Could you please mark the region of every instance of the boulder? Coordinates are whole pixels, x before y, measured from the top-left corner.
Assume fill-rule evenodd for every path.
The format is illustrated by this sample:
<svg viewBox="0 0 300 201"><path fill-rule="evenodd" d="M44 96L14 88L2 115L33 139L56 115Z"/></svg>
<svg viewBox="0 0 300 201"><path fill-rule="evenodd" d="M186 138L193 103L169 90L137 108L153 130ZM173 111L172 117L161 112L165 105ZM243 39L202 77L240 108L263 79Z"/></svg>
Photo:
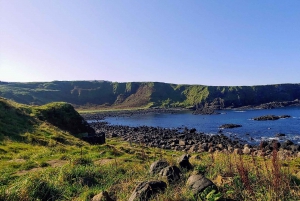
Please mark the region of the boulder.
<svg viewBox="0 0 300 201"><path fill-rule="evenodd" d="M213 189L217 191L217 187L216 186L213 182L202 175L200 174L195 174L197 175L193 175L188 178L186 185L191 189L193 194L195 195L199 194L204 191L207 187L211 187Z"/></svg>
<svg viewBox="0 0 300 201"><path fill-rule="evenodd" d="M278 133L274 136L277 137L282 137L286 136L286 135L282 133Z"/></svg>
<svg viewBox="0 0 300 201"><path fill-rule="evenodd" d="M177 166L169 166L161 170L159 174L162 178L167 180L169 183L173 183L179 180L180 178L181 171L180 170Z"/></svg>
<svg viewBox="0 0 300 201"><path fill-rule="evenodd" d="M105 133L103 132L98 134L82 137L81 139L91 144L104 144L105 142Z"/></svg>
<svg viewBox="0 0 300 201"><path fill-rule="evenodd" d="M94 196L91 200L92 201L113 201L113 198L112 200L106 191L104 191Z"/></svg>
<svg viewBox="0 0 300 201"><path fill-rule="evenodd" d="M224 124L222 125L218 128L226 129L233 128L242 127L242 125L236 124Z"/></svg>
<svg viewBox="0 0 300 201"><path fill-rule="evenodd" d="M151 164L149 172L152 174L156 174L158 173L163 169L168 166L169 166L169 163L167 161L161 160L157 160L159 161L156 161Z"/></svg>
<svg viewBox="0 0 300 201"><path fill-rule="evenodd" d="M276 120L280 119L280 116L272 115L266 115L262 116L253 118L253 120L260 121L272 120Z"/></svg>
<svg viewBox="0 0 300 201"><path fill-rule="evenodd" d="M243 154L245 154L249 155L251 152L251 148L250 148L247 146L245 146L243 150Z"/></svg>
<svg viewBox="0 0 300 201"><path fill-rule="evenodd" d="M152 195L162 192L166 189L167 185L165 182L156 180L158 181L148 181L142 182L136 186L128 201L146 201L150 199Z"/></svg>
<svg viewBox="0 0 300 201"><path fill-rule="evenodd" d="M286 140L286 141L282 143L281 147L284 149L290 149L290 146L294 144L292 141L288 140Z"/></svg>
<svg viewBox="0 0 300 201"><path fill-rule="evenodd" d="M242 150L239 148L235 148L233 152L234 154L241 155L242 154Z"/></svg>
<svg viewBox="0 0 300 201"><path fill-rule="evenodd" d="M180 167L183 168L190 170L193 168L189 161L189 155L186 154L182 155L180 158L179 156L178 162Z"/></svg>
<svg viewBox="0 0 300 201"><path fill-rule="evenodd" d="M179 145L182 146L188 145L186 144L188 143L184 140L179 140Z"/></svg>

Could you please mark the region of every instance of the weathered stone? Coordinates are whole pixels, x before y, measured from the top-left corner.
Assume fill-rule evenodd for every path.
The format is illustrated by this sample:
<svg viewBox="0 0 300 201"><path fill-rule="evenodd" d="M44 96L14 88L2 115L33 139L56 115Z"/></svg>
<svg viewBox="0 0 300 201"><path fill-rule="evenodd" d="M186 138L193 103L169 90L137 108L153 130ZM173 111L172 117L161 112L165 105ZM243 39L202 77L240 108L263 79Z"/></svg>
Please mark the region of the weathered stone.
<svg viewBox="0 0 300 201"><path fill-rule="evenodd" d="M235 148L233 153L236 154L241 155L242 154L242 150L239 148Z"/></svg>
<svg viewBox="0 0 300 201"><path fill-rule="evenodd" d="M156 174L158 173L163 169L168 166L169 166L169 163L167 161L161 160L157 160L159 161L156 161L151 164L149 172L152 174Z"/></svg>
<svg viewBox="0 0 300 201"><path fill-rule="evenodd" d="M216 190L217 192L217 188L216 186L213 182L202 175L200 174L196 174L198 175L193 175L189 177L186 184L192 191L194 195L196 195L204 191L207 187L211 187L211 188Z"/></svg>
<svg viewBox="0 0 300 201"><path fill-rule="evenodd" d="M128 201L146 201L150 199L152 195L162 192L166 189L167 185L165 182L161 181L150 181L146 182L142 182L136 186Z"/></svg>
<svg viewBox="0 0 300 201"><path fill-rule="evenodd" d="M190 147L192 148L189 149L189 152L193 153L191 152L195 152L199 149L194 145Z"/></svg>
<svg viewBox="0 0 300 201"><path fill-rule="evenodd" d="M169 166L161 170L159 174L162 178L167 180L169 183L173 183L179 180L180 178L181 171L180 170L177 166Z"/></svg>
<svg viewBox="0 0 300 201"><path fill-rule="evenodd" d="M251 148L250 148L246 146L245 146L243 150L243 154L247 154L247 155L251 153Z"/></svg>
<svg viewBox="0 0 300 201"><path fill-rule="evenodd" d="M280 119L280 116L272 115L266 115L262 116L253 118L253 120L260 121L272 120L276 120Z"/></svg>
<svg viewBox="0 0 300 201"><path fill-rule="evenodd" d="M94 196L91 201L112 201L114 200L110 198L110 197L106 191L104 191Z"/></svg>
<svg viewBox="0 0 300 201"><path fill-rule="evenodd" d="M224 124L219 127L220 128L226 129L233 128L242 127L242 125L236 124Z"/></svg>
<svg viewBox="0 0 300 201"><path fill-rule="evenodd" d="M193 168L189 161L189 155L185 154L183 155L180 157L179 157L178 161L179 165L181 168L185 168L189 170L191 170Z"/></svg>
<svg viewBox="0 0 300 201"><path fill-rule="evenodd" d="M179 146L185 146L187 144L185 140L179 140Z"/></svg>

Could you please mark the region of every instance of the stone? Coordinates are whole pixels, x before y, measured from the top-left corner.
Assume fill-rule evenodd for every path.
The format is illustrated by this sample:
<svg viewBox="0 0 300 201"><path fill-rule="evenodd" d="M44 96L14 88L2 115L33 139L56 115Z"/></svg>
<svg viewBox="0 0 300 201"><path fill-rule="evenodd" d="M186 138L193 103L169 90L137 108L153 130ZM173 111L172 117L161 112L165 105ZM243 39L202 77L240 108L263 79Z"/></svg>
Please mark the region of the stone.
<svg viewBox="0 0 300 201"><path fill-rule="evenodd" d="M105 144L105 133L99 133L101 134L97 134L92 136L87 136L80 138L83 140L91 144Z"/></svg>
<svg viewBox="0 0 300 201"><path fill-rule="evenodd" d="M170 183L173 183L179 180L180 178L181 173L180 169L176 166L169 166L161 170L159 174L162 178L167 180L169 184Z"/></svg>
<svg viewBox="0 0 300 201"><path fill-rule="evenodd" d="M249 155L251 152L251 148L250 148L246 146L245 146L243 150L243 154L245 154Z"/></svg>
<svg viewBox="0 0 300 201"><path fill-rule="evenodd" d="M242 127L242 125L236 124L224 124L222 125L218 128L226 129L233 128Z"/></svg>
<svg viewBox="0 0 300 201"><path fill-rule="evenodd" d="M158 173L163 169L168 166L169 166L169 163L167 161L161 160L157 160L159 161L156 161L151 164L149 172L152 174L156 174Z"/></svg>
<svg viewBox="0 0 300 201"><path fill-rule="evenodd" d="M199 194L205 190L206 188L210 187L215 190L217 191L217 188L215 184L210 180L205 177L201 174L195 174L197 175L193 175L188 178L186 185L191 189L193 194L195 195Z"/></svg>
<svg viewBox="0 0 300 201"><path fill-rule="evenodd" d="M282 133L278 133L274 136L277 137L282 137L286 136L286 135Z"/></svg>
<svg viewBox="0 0 300 201"><path fill-rule="evenodd" d="M190 150L188 151L192 153L197 151L199 149L194 145L190 147L192 148L188 149Z"/></svg>
<svg viewBox="0 0 300 201"><path fill-rule="evenodd" d="M167 185L166 183L162 181L157 180L155 181L147 181L139 183L134 190L130 197L128 201L148 201L151 197L151 196L160 192L162 192L166 189Z"/></svg>
<svg viewBox="0 0 300 201"><path fill-rule="evenodd" d="M260 121L272 120L276 120L280 119L280 116L272 115L266 115L262 116L253 118L253 120Z"/></svg>
<svg viewBox="0 0 300 201"><path fill-rule="evenodd" d="M241 155L242 154L242 150L239 148L235 148L233 152L235 154Z"/></svg>
<svg viewBox="0 0 300 201"><path fill-rule="evenodd" d="M180 167L183 168L190 170L193 168L189 161L189 155L186 154L182 155L180 158L179 156L178 162Z"/></svg>
<svg viewBox="0 0 300 201"><path fill-rule="evenodd" d="M179 146L185 146L187 144L185 140L179 140Z"/></svg>
<svg viewBox="0 0 300 201"><path fill-rule="evenodd" d="M104 191L94 196L91 200L92 201L113 201L113 198L112 200L106 191Z"/></svg>

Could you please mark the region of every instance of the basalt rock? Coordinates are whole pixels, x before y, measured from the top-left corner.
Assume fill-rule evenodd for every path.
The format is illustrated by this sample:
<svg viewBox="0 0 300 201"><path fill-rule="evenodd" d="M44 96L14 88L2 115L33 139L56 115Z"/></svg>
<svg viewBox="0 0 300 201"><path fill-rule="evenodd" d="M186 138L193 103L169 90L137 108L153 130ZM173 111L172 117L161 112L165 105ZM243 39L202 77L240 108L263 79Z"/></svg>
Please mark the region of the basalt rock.
<svg viewBox="0 0 300 201"><path fill-rule="evenodd" d="M150 171L148 171L152 174L156 174L158 173L163 169L169 165L169 163L168 162L163 160L158 160L160 161L156 161L152 163L150 167Z"/></svg>
<svg viewBox="0 0 300 201"><path fill-rule="evenodd" d="M169 166L161 170L159 174L162 178L167 180L169 184L170 183L173 183L179 180L180 178L181 173L180 169L176 166Z"/></svg>
<svg viewBox="0 0 300 201"><path fill-rule="evenodd" d="M141 182L141 183L137 185L130 197L128 201L148 201L151 197L152 196L160 192L162 192L166 189L167 185L165 182L161 181L144 181L146 182Z"/></svg>
<svg viewBox="0 0 300 201"><path fill-rule="evenodd" d="M242 127L242 125L236 124L224 124L219 127L220 128L226 129L233 128Z"/></svg>
<svg viewBox="0 0 300 201"><path fill-rule="evenodd" d="M103 132L100 133L95 135L86 136L81 138L83 140L91 144L104 144L105 142L105 133Z"/></svg>
<svg viewBox="0 0 300 201"><path fill-rule="evenodd" d="M92 201L114 201L109 195L106 191L104 191L94 196L91 200Z"/></svg>
<svg viewBox="0 0 300 201"><path fill-rule="evenodd" d="M210 187L215 190L217 191L217 187L216 186L213 182L202 175L200 174L196 174L198 175L193 175L189 177L186 184L192 191L194 195L197 195L204 191L206 188Z"/></svg>
<svg viewBox="0 0 300 201"><path fill-rule="evenodd" d="M179 157L178 161L179 165L181 168L184 168L188 170L194 169L193 168L189 161L189 155L185 154L186 155L181 155L183 156Z"/></svg>
<svg viewBox="0 0 300 201"><path fill-rule="evenodd" d="M292 116L288 115L283 115L279 116L273 115L266 115L262 116L253 118L253 120L260 121L273 120L277 120L281 118L289 118Z"/></svg>

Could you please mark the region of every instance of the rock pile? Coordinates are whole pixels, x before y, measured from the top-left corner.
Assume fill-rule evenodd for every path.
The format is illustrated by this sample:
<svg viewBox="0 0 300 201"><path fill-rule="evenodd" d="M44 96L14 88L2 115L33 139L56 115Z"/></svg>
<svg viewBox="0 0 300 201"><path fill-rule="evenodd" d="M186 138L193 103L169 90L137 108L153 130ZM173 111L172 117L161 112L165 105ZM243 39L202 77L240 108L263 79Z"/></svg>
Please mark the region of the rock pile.
<svg viewBox="0 0 300 201"><path fill-rule="evenodd" d="M118 125L110 125L104 122L95 122L90 124L95 130L97 134L98 133L104 132L107 137L118 137L124 140L129 142L141 144L151 147L155 147L165 149L169 149L181 151L194 152L217 151L221 151L228 150L229 147L234 148L243 148L243 143L238 139L231 139L223 134L215 135L207 135L203 133L195 131L196 129L181 128L167 129L169 128L153 127L145 126L133 127Z"/></svg>
<svg viewBox="0 0 300 201"><path fill-rule="evenodd" d="M162 180L149 181L145 181L140 183L136 186L129 199L129 201L138 201L142 200L145 201L149 200L152 196L156 194L164 191L167 187L167 183L172 184L178 182L181 178L181 169L185 169L192 170L192 166L189 161L189 156L185 154L178 158L178 163L179 167L175 166L168 166L162 169L161 168L168 164L168 162L161 160L156 161L151 164L149 172L152 174L157 174L158 169L161 169L158 175ZM191 191L195 197L197 196L207 188L210 187L217 191L218 190L215 184L204 176L200 174L192 175L188 178L186 184L187 188L191 190ZM165 183L163 180L168 181Z"/></svg>

